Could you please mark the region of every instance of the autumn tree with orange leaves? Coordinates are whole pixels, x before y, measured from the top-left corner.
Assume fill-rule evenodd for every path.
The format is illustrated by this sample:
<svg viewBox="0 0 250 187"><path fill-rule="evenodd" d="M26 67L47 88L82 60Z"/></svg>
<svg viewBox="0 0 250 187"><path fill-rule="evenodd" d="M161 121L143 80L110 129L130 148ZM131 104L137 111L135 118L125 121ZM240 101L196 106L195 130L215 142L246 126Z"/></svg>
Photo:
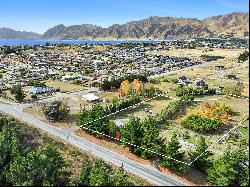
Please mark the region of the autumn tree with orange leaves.
<svg viewBox="0 0 250 187"><path fill-rule="evenodd" d="M224 124L228 123L230 119L230 117L233 113L233 111L231 107L224 104L222 104L215 102L214 104L210 104L206 102L206 103L203 104L203 113L202 111L201 115L206 118L213 119L218 118Z"/></svg>
<svg viewBox="0 0 250 187"><path fill-rule="evenodd" d="M133 86L133 93L135 93L139 95L141 94L143 87L143 86L142 82L137 79L134 79L133 84L132 82Z"/></svg>
<svg viewBox="0 0 250 187"><path fill-rule="evenodd" d="M121 96L128 96L130 93L131 86L128 80L123 80L125 81L121 81L123 82L121 83L119 91Z"/></svg>
<svg viewBox="0 0 250 187"><path fill-rule="evenodd" d="M121 96L128 96L132 93L134 93L140 95L141 95L143 88L143 83L138 79L133 79L135 80L131 83L127 80L122 81L122 83L121 83L119 91Z"/></svg>

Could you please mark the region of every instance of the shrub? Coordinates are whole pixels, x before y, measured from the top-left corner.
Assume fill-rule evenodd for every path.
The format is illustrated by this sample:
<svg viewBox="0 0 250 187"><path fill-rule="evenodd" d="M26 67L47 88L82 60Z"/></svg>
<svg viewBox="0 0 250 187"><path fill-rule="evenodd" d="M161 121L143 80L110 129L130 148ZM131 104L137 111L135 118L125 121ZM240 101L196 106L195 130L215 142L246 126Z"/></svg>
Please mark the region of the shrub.
<svg viewBox="0 0 250 187"><path fill-rule="evenodd" d="M50 120L54 120L54 121L66 119L68 115L70 110L66 104L64 104L60 101L56 101L52 102L48 107L43 108L43 111L46 117Z"/></svg>
<svg viewBox="0 0 250 187"><path fill-rule="evenodd" d="M191 115L182 121L182 125L185 127L201 133L208 132L212 132L210 131L215 130L217 129L222 125L221 121L217 118L216 119L212 119L204 118L198 115Z"/></svg>

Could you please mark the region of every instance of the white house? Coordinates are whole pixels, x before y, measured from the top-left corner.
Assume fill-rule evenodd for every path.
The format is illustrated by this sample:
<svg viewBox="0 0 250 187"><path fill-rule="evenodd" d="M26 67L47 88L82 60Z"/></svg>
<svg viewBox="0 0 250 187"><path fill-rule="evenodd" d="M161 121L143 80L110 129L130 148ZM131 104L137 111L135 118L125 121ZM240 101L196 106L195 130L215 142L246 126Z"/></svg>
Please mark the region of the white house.
<svg viewBox="0 0 250 187"><path fill-rule="evenodd" d="M99 101L99 97L94 95L93 93L90 93L82 96L84 100L90 102Z"/></svg>
<svg viewBox="0 0 250 187"><path fill-rule="evenodd" d="M31 94L38 94L50 92L54 91L54 89L49 87L32 87L28 89L27 92Z"/></svg>

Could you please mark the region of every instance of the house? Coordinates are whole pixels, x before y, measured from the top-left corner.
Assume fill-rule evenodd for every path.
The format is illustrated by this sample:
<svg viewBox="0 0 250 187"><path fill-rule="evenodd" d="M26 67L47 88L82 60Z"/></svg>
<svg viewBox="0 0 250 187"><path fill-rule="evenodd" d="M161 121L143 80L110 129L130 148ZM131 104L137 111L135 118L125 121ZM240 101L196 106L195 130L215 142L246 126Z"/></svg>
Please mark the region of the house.
<svg viewBox="0 0 250 187"><path fill-rule="evenodd" d="M176 84L186 84L190 83L190 80L185 76L181 76L183 77L179 77L176 82Z"/></svg>
<svg viewBox="0 0 250 187"><path fill-rule="evenodd" d="M4 85L0 85L0 90L3 91L1 90L6 90L8 88Z"/></svg>
<svg viewBox="0 0 250 187"><path fill-rule="evenodd" d="M93 93L90 93L82 96L85 101L92 102L99 101L99 97L94 95Z"/></svg>
<svg viewBox="0 0 250 187"><path fill-rule="evenodd" d="M230 79L237 79L236 75L230 74L226 76Z"/></svg>
<svg viewBox="0 0 250 187"><path fill-rule="evenodd" d="M50 87L32 87L26 90L26 91L31 94L38 94L52 92L54 91L54 89Z"/></svg>
<svg viewBox="0 0 250 187"><path fill-rule="evenodd" d="M204 80L199 80L196 82L196 86L198 86L204 88L208 88L208 84L206 84Z"/></svg>
<svg viewBox="0 0 250 187"><path fill-rule="evenodd" d="M216 65L215 68L219 69L223 69L226 68L222 65Z"/></svg>

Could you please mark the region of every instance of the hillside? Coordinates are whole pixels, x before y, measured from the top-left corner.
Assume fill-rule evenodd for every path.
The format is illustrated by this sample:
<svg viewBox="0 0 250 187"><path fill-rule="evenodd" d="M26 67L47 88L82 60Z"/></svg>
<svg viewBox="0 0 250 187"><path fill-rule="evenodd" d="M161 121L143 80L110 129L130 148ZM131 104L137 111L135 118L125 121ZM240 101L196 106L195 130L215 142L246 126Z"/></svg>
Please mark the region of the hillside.
<svg viewBox="0 0 250 187"><path fill-rule="evenodd" d="M41 37L41 35L37 33L32 32L20 31L16 31L12 29L3 27L4 28L0 28L0 39L8 39L6 40L11 39L40 39Z"/></svg>
<svg viewBox="0 0 250 187"><path fill-rule="evenodd" d="M143 40L150 39L185 39L201 37L216 37L218 36L223 38L228 37L237 37L241 38L249 36L249 13L235 12L228 14L215 16L200 20L196 18L187 18L165 17L161 17L153 16L142 20L129 22L125 24L114 24L106 29L99 26L88 24L66 26L62 24L53 27L47 30L42 36L36 33L23 31L18 31L8 28L0 28L0 39L52 39L56 40L71 39L135 39Z"/></svg>
<svg viewBox="0 0 250 187"><path fill-rule="evenodd" d="M132 21L121 25L115 24L107 28L86 24L82 25L75 25L67 27L61 24L50 29L44 33L43 38L46 39L184 39L202 37L209 37L220 36L225 37L226 35L230 36L239 37L244 37L249 30L248 19L249 21L249 13L230 13L232 14L221 15L207 18L203 20L199 20L195 18L187 18L165 17L149 17L149 18L137 21Z"/></svg>
<svg viewBox="0 0 250 187"><path fill-rule="evenodd" d="M203 20L206 26L207 24L208 29L216 35L231 33L235 36L242 37L244 37L244 33L249 32L249 13L230 13L232 14L221 15L208 18Z"/></svg>

